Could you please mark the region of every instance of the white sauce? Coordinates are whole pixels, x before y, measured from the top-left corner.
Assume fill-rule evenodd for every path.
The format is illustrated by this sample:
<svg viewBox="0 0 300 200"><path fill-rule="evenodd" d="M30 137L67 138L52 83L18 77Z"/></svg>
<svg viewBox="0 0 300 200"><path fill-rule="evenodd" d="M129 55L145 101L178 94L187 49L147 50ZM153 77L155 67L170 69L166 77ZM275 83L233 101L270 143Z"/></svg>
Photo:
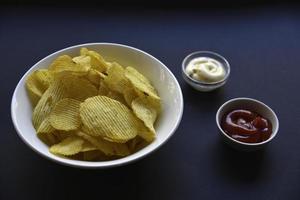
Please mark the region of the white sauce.
<svg viewBox="0 0 300 200"><path fill-rule="evenodd" d="M205 82L216 82L221 80L224 79L225 75L225 71L223 65L218 61L214 59L207 57L199 57L191 60L188 64L185 70L188 75L193 79Z"/></svg>

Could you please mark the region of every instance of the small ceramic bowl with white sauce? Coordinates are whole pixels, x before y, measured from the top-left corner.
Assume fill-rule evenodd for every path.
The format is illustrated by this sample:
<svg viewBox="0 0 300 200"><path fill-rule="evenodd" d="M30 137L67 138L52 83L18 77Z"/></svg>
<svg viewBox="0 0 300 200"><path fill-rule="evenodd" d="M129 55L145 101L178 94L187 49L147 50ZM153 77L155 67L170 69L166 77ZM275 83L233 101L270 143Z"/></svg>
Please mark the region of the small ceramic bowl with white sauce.
<svg viewBox="0 0 300 200"><path fill-rule="evenodd" d="M196 90L206 92L211 91L220 87L224 85L228 79L230 74L230 66L227 60L222 56L216 53L209 51L198 51L188 55L182 62L182 74L185 81Z"/></svg>

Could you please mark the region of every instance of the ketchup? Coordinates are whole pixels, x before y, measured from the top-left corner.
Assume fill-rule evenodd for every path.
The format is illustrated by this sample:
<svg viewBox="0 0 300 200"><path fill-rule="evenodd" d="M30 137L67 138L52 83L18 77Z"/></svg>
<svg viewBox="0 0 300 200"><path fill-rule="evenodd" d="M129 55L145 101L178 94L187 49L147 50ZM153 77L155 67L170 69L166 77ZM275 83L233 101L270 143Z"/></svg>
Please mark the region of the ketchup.
<svg viewBox="0 0 300 200"><path fill-rule="evenodd" d="M242 142L251 143L257 143L262 142L266 140L271 136L272 130L272 125L268 119L264 118L260 115L259 114L248 110L241 109L237 109L230 112L223 116L221 123L221 126L224 131L232 138Z"/></svg>

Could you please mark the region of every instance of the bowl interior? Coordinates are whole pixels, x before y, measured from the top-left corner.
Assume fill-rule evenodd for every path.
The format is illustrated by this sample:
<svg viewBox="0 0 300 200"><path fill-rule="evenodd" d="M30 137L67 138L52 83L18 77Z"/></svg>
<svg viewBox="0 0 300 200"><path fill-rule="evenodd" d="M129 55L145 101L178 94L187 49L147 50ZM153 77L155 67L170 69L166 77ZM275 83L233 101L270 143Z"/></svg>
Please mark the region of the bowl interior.
<svg viewBox="0 0 300 200"><path fill-rule="evenodd" d="M11 108L12 120L19 135L23 140L27 144L34 150L46 157L67 165L82 167L106 167L120 165L140 158L156 149L161 145L173 134L180 122L183 110L183 101L181 89L176 79L166 66L155 58L144 52L128 46L108 43L93 43L74 46L61 50L50 55L40 61L31 68L21 79L16 88L13 96ZM162 100L163 110L156 122L155 127L157 132L157 136L156 140L146 147L138 152L129 156L117 160L96 162L79 161L58 157L48 152L48 147L36 137L36 132L32 125L31 119L32 113L32 107L26 92L25 85L26 77L35 70L47 67L57 56L65 54L73 56L78 55L81 47L86 47L92 50L98 51L103 57L109 61L115 61L124 66L131 66L135 68L147 77L157 90Z"/></svg>
<svg viewBox="0 0 300 200"><path fill-rule="evenodd" d="M259 101L253 99L247 98L237 98L228 101L221 106L217 113L217 124L220 130L225 135L231 140L241 144L250 145L258 145L266 143L273 139L277 133L278 132L279 124L277 117L273 110L263 103ZM269 119L272 125L272 133L269 139L260 143L246 143L238 141L230 137L222 130L221 125L220 127L222 117L226 114L235 109L247 109L255 112L259 114L265 118Z"/></svg>

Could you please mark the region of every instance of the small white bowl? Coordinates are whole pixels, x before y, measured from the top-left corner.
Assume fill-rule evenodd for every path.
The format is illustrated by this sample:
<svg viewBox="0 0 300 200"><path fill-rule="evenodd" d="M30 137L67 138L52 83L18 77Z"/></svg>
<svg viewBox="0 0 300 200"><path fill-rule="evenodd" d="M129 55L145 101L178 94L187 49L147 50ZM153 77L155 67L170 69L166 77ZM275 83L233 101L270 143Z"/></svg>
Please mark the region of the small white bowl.
<svg viewBox="0 0 300 200"><path fill-rule="evenodd" d="M184 80L191 86L198 91L207 92L214 90L221 87L222 86L226 83L229 77L230 73L230 66L227 60L222 56L216 53L209 51L198 51L190 54L186 57L185 58L182 63L182 75ZM186 68L191 60L192 60L199 57L208 57L214 59L218 61L223 65L225 72L225 76L222 80L215 82L205 82L194 79L187 74L186 72Z"/></svg>
<svg viewBox="0 0 300 200"><path fill-rule="evenodd" d="M69 47L56 52L44 58L29 69L21 79L16 87L12 98L11 107L11 114L13 123L18 134L23 141L33 150L43 156L49 159L65 165L84 168L102 168L123 165L139 159L147 155L162 146L173 134L177 128L181 120L183 111L183 98L181 89L175 77L172 73L164 64L154 57L147 53L138 49L125 45L109 43L88 43ZM108 161L94 162L74 160L60 157L54 155L49 152L49 147L42 142L37 136L31 120L32 114L32 107L26 92L25 85L26 78L29 74L38 69L45 68L56 58L60 55L67 54L73 56L78 55L81 47L85 47L99 52L109 61L116 61L125 66L132 66L149 78L152 83L157 90L162 100L162 112L156 122L155 126L157 133L157 138L150 144L136 153L120 159Z"/></svg>
<svg viewBox="0 0 300 200"><path fill-rule="evenodd" d="M269 107L265 104L257 100L249 98L236 98L228 101L223 104L218 110L216 114L216 122L219 130L223 138L227 144L236 149L244 151L252 151L257 150L269 143L272 139L276 136L279 129L279 122L277 117L274 111ZM246 109L250 110L259 114L263 117L270 120L270 121L272 125L272 133L270 137L270 138L265 141L258 143L247 143L236 140L231 137L225 133L221 127L221 122L223 115L235 109Z"/></svg>

